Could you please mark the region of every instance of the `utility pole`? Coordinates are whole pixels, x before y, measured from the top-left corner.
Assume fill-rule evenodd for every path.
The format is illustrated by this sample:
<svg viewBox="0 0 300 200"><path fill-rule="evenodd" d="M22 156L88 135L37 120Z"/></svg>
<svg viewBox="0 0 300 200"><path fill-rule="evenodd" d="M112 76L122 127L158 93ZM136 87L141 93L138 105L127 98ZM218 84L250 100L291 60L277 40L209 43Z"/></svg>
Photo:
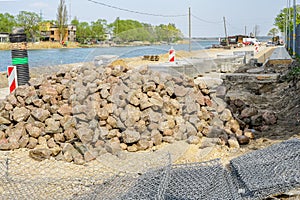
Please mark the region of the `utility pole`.
<svg viewBox="0 0 300 200"><path fill-rule="evenodd" d="M245 26L245 35L247 35L247 26Z"/></svg>
<svg viewBox="0 0 300 200"><path fill-rule="evenodd" d="M228 38L226 25L226 21L225 16L223 17L224 25L225 35L226 47L228 44Z"/></svg>
<svg viewBox="0 0 300 200"><path fill-rule="evenodd" d="M291 30L290 23L291 17L291 13L290 9L291 5L290 2L291 4L290 0L288 0L288 23L287 30L288 28L287 34L288 32L288 37L287 41L288 45L287 44L288 48L289 53L290 52L291 46Z"/></svg>
<svg viewBox="0 0 300 200"><path fill-rule="evenodd" d="M191 52L191 34L192 36L191 31L191 9L189 6L189 52Z"/></svg>
<svg viewBox="0 0 300 200"><path fill-rule="evenodd" d="M72 17L71 14L71 0L69 2L69 20L71 25L72 18L70 17Z"/></svg>
<svg viewBox="0 0 300 200"><path fill-rule="evenodd" d="M285 19L286 17L285 28L285 43L287 49L287 45L288 33L288 12L289 6L288 8L289 2L289 0L287 0L287 8L286 15Z"/></svg>
<svg viewBox="0 0 300 200"><path fill-rule="evenodd" d="M293 53L292 57L295 58L296 54L296 19L297 15L296 4L296 0L294 0L293 3L294 14L293 19Z"/></svg>

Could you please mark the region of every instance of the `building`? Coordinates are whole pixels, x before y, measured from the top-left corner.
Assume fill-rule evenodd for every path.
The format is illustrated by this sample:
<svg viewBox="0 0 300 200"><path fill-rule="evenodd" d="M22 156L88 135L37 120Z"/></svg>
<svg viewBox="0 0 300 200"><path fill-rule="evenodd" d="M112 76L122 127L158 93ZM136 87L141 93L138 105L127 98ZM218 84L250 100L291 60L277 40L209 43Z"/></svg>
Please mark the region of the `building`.
<svg viewBox="0 0 300 200"><path fill-rule="evenodd" d="M41 40L44 41L60 41L60 36L58 28L56 25L50 22L42 22L40 26L40 30ZM76 26L72 25L68 25L65 29L66 33L64 39L63 37L63 41L70 41L72 42L76 41Z"/></svg>
<svg viewBox="0 0 300 200"><path fill-rule="evenodd" d="M9 42L9 33L0 33L0 43L2 43Z"/></svg>

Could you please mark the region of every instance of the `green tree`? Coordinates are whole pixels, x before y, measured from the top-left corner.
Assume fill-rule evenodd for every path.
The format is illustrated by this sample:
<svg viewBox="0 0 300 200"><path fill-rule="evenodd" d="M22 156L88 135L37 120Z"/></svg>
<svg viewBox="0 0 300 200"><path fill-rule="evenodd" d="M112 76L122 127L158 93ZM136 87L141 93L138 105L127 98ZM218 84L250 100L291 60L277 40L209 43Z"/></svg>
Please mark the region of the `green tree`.
<svg viewBox="0 0 300 200"><path fill-rule="evenodd" d="M65 0L60 0L60 2L57 11L57 23L60 39L60 43L64 39L67 31L67 10L65 2Z"/></svg>
<svg viewBox="0 0 300 200"><path fill-rule="evenodd" d="M168 23L170 24L166 25L162 24L156 27L156 32L158 37L158 41L173 42L177 41L183 37L183 35L180 30L176 28L175 24Z"/></svg>
<svg viewBox="0 0 300 200"><path fill-rule="evenodd" d="M279 32L277 28L273 28L269 31L268 36L270 36L275 37Z"/></svg>
<svg viewBox="0 0 300 200"><path fill-rule="evenodd" d="M86 43L91 41L92 37L92 32L91 27L88 22L81 22L77 25L76 38L77 36L77 41L81 43Z"/></svg>
<svg viewBox="0 0 300 200"><path fill-rule="evenodd" d="M293 10L294 10L292 6L290 9L290 19L287 24L288 14L289 9L287 8L285 8L282 10L280 12L276 17L275 20L274 25L277 26L280 31L281 32L285 32L285 30L286 24L290 26L289 32L292 32L293 28L293 18L294 14ZM298 14L297 15L296 20L296 24L299 24L300 22L300 15ZM300 7L298 4L296 8L297 13L299 13L300 11Z"/></svg>
<svg viewBox="0 0 300 200"><path fill-rule="evenodd" d="M107 21L102 19L98 19L97 21L93 22L91 22L91 28L92 34L92 38L96 40L105 40L105 36L107 24Z"/></svg>
<svg viewBox="0 0 300 200"><path fill-rule="evenodd" d="M41 20L40 16L37 13L25 11L21 11L17 16L17 25L24 28L25 33L26 33L28 38L31 38L32 41L35 41L35 37L39 34L39 24Z"/></svg>
<svg viewBox="0 0 300 200"><path fill-rule="evenodd" d="M5 14L0 13L0 32L11 33L14 26L16 26L16 21L14 16L9 14L10 13L3 13Z"/></svg>
<svg viewBox="0 0 300 200"><path fill-rule="evenodd" d="M118 18L109 26L113 28L113 32L115 35L116 36L121 33L125 31L130 31L128 30L141 28L144 26L141 23L135 20L121 20Z"/></svg>

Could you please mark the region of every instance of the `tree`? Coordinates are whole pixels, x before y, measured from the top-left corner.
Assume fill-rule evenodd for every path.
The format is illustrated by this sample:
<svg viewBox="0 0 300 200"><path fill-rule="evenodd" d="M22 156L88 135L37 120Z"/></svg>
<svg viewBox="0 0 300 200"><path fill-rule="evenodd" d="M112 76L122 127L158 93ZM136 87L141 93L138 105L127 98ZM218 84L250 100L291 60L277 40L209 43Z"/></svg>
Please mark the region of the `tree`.
<svg viewBox="0 0 300 200"><path fill-rule="evenodd" d="M280 12L276 17L275 20L274 25L277 26L280 31L281 32L285 32L286 23L288 25L289 29L289 30L287 31L292 32L293 28L293 18L294 14L293 10L294 10L292 6L290 9L290 10L287 8L285 8L282 10ZM296 24L299 24L300 22L300 15L298 14L297 15L296 18ZM297 12L298 13L299 13L300 11L300 7L298 4L296 8ZM289 15L287 14L290 12L290 19L287 23L288 18L289 20Z"/></svg>
<svg viewBox="0 0 300 200"><path fill-rule="evenodd" d="M0 14L0 32L3 32L8 33L12 32L13 27L16 26L16 22L15 17L7 13L2 14L1 12Z"/></svg>
<svg viewBox="0 0 300 200"><path fill-rule="evenodd" d="M39 32L39 24L41 20L40 16L37 13L25 11L21 11L17 16L17 25L24 28L25 33L26 33L28 38L31 38L32 41L34 41L37 34L38 36Z"/></svg>
<svg viewBox="0 0 300 200"><path fill-rule="evenodd" d="M91 27L88 22L80 22L77 26L76 37L78 42L82 43L86 43L90 41L92 38L92 32Z"/></svg>
<svg viewBox="0 0 300 200"><path fill-rule="evenodd" d="M62 42L65 37L67 30L67 18L68 18L67 14L67 10L65 2L65 0L60 0L60 2L57 11L57 23L60 39L60 43Z"/></svg>
<svg viewBox="0 0 300 200"><path fill-rule="evenodd" d="M275 37L279 32L277 28L273 28L269 31L268 36L270 36Z"/></svg>
<svg viewBox="0 0 300 200"><path fill-rule="evenodd" d="M92 35L93 39L98 40L104 40L105 38L106 29L107 25L107 21L102 19L99 19L95 22L91 22L91 27Z"/></svg>

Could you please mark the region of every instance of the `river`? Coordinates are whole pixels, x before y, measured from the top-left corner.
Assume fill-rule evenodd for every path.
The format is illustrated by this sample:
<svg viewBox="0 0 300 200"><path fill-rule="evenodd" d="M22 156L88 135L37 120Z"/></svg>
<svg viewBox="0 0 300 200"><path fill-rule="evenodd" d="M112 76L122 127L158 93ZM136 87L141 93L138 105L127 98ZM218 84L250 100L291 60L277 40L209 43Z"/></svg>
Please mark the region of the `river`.
<svg viewBox="0 0 300 200"><path fill-rule="evenodd" d="M169 49L173 46L174 50L189 50L189 44L175 44L173 45L153 45L149 46L129 47L116 47L94 48L79 48L71 49L67 48L59 49L30 50L28 50L29 67L36 67L53 66L61 64L66 64L84 62L92 61L95 56L104 55L116 55L122 58L139 57L137 56L150 55L163 54L167 53ZM11 51L0 51L0 71L6 71L7 66L11 65ZM193 41L191 46L193 50L199 50L207 48L212 46L212 44L218 44L218 41Z"/></svg>

